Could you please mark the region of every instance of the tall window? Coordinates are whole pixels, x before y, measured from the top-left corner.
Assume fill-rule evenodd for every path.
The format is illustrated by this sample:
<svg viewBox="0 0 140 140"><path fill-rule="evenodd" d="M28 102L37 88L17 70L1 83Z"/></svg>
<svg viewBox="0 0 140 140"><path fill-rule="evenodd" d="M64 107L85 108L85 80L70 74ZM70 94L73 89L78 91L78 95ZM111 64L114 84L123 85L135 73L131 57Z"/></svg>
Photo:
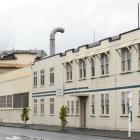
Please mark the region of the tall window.
<svg viewBox="0 0 140 140"><path fill-rule="evenodd" d="M13 108L18 108L29 107L29 93L27 92L28 93L24 93L14 94L13 97Z"/></svg>
<svg viewBox="0 0 140 140"><path fill-rule="evenodd" d="M37 99L34 99L34 115L37 115Z"/></svg>
<svg viewBox="0 0 140 140"><path fill-rule="evenodd" d="M76 115L79 115L79 101L77 99L76 104Z"/></svg>
<svg viewBox="0 0 140 140"><path fill-rule="evenodd" d="M101 94L101 114L109 114L109 94Z"/></svg>
<svg viewBox="0 0 140 140"><path fill-rule="evenodd" d="M67 101L67 114L70 115L70 103L71 102Z"/></svg>
<svg viewBox="0 0 140 140"><path fill-rule="evenodd" d="M50 70L50 83L53 84L54 82L54 67L51 67Z"/></svg>
<svg viewBox="0 0 140 140"><path fill-rule="evenodd" d="M50 98L50 115L54 115L54 98Z"/></svg>
<svg viewBox="0 0 140 140"><path fill-rule="evenodd" d="M95 62L93 58L91 60L91 76L94 77L95 75Z"/></svg>
<svg viewBox="0 0 140 140"><path fill-rule="evenodd" d="M40 105L40 114L43 115L44 115L44 99L40 99L41 104Z"/></svg>
<svg viewBox="0 0 140 140"><path fill-rule="evenodd" d="M139 54L138 58L139 66L138 64L139 68L140 71L140 43L138 48L139 50Z"/></svg>
<svg viewBox="0 0 140 140"><path fill-rule="evenodd" d="M66 79L67 81L71 81L72 79L72 63L71 65L68 61L66 64Z"/></svg>
<svg viewBox="0 0 140 140"><path fill-rule="evenodd" d="M38 71L34 72L34 87L37 87L37 72Z"/></svg>
<svg viewBox="0 0 140 140"><path fill-rule="evenodd" d="M122 92L121 95L121 110L123 115L127 115L129 112L129 102L128 97L129 91L125 92Z"/></svg>
<svg viewBox="0 0 140 140"><path fill-rule="evenodd" d="M140 90L139 93L139 105L138 103L139 109L139 115L140 113Z"/></svg>
<svg viewBox="0 0 140 140"><path fill-rule="evenodd" d="M86 64L85 60L81 59L79 61L79 71L80 79L87 77L86 76Z"/></svg>
<svg viewBox="0 0 140 140"><path fill-rule="evenodd" d="M71 115L74 115L74 101L71 101Z"/></svg>
<svg viewBox="0 0 140 140"><path fill-rule="evenodd" d="M7 107L10 108L12 107L12 95L7 95Z"/></svg>
<svg viewBox="0 0 140 140"><path fill-rule="evenodd" d="M109 60L107 54L103 53L101 55L101 74L104 75L108 74L109 72Z"/></svg>
<svg viewBox="0 0 140 140"><path fill-rule="evenodd" d="M42 70L40 72L40 84L43 85L45 84L45 72L46 71Z"/></svg>
<svg viewBox="0 0 140 140"><path fill-rule="evenodd" d="M131 70L131 56L130 51L126 48L122 48L121 51L121 58L122 68L122 72L129 71Z"/></svg>
<svg viewBox="0 0 140 140"><path fill-rule="evenodd" d="M95 95L92 95L91 98L91 102L92 114L93 116L95 113Z"/></svg>

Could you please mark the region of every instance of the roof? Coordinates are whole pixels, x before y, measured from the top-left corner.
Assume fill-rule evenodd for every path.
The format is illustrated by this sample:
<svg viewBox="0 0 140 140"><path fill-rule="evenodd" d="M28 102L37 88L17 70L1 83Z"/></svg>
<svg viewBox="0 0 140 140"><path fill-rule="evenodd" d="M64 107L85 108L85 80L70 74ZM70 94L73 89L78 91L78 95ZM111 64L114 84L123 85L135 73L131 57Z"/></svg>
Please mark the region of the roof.
<svg viewBox="0 0 140 140"><path fill-rule="evenodd" d="M6 59L14 59L16 58L12 56L15 54L32 54L37 55L37 58L41 58L47 56L46 52L43 50L2 50L4 51L0 51L0 58L1 60Z"/></svg>
<svg viewBox="0 0 140 140"><path fill-rule="evenodd" d="M0 68L22 68L29 65L28 63L28 65L26 64L27 65L23 64L17 64L5 63L0 63Z"/></svg>

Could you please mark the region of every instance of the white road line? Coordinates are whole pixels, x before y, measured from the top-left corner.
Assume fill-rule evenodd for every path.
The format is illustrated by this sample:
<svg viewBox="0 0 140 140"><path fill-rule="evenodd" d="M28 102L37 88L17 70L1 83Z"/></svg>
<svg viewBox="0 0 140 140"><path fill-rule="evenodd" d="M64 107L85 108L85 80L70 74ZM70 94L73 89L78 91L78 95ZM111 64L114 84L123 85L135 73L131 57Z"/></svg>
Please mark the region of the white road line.
<svg viewBox="0 0 140 140"><path fill-rule="evenodd" d="M6 137L7 140L20 140L22 139L16 136L11 136L13 137Z"/></svg>

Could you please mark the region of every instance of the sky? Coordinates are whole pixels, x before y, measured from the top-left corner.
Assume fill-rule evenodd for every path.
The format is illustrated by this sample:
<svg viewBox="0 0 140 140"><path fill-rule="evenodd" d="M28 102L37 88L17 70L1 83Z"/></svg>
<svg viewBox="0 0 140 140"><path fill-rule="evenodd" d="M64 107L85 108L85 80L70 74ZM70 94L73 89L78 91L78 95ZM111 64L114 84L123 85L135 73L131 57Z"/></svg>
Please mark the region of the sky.
<svg viewBox="0 0 140 140"><path fill-rule="evenodd" d="M62 27L66 30L63 34L59 33L56 34L56 53L64 52L64 51L69 49L76 48L82 45L92 43L101 39L119 34L120 33L137 28L137 5L140 0L0 0L0 50L15 49L41 49L45 50L49 55L50 45L49 38L50 32L56 27Z"/></svg>

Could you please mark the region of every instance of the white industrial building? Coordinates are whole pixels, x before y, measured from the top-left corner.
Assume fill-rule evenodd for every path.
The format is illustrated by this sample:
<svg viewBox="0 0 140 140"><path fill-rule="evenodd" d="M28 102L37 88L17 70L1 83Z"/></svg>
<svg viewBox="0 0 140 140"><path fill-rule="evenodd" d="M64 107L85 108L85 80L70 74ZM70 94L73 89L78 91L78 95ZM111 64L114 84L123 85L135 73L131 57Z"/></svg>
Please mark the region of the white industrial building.
<svg viewBox="0 0 140 140"><path fill-rule="evenodd" d="M66 105L68 110L68 126L75 127L82 127L99 129L120 130L127 130L128 126L128 115L129 109L128 98L128 94L132 94L132 106L133 110L132 117L132 128L135 132L140 130L140 29L136 29L120 34L120 35L104 39L94 43L81 46L79 48L75 49L68 50L63 53L57 54L52 54L51 56L45 57L39 60L40 61L35 61L32 67L33 78L32 85L33 83L32 94L32 124L60 125L59 112L62 105Z"/></svg>

